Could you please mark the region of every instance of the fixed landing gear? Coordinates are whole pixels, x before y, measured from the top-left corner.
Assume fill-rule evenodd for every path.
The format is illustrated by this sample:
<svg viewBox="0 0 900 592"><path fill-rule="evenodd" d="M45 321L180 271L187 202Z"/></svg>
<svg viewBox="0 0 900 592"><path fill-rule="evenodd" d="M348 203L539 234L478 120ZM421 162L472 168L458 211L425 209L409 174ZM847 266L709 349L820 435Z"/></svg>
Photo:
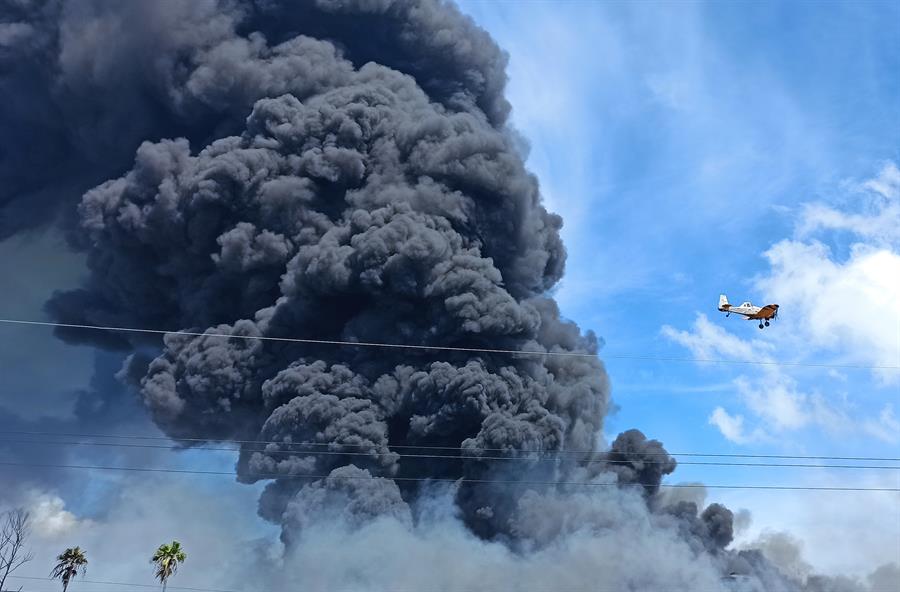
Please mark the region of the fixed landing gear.
<svg viewBox="0 0 900 592"><path fill-rule="evenodd" d="M766 327L770 326L770 323L767 319L764 324Z"/></svg>
<svg viewBox="0 0 900 592"><path fill-rule="evenodd" d="M760 328L758 329L763 329L764 327L763 323L761 321L758 327ZM768 324L767 322L766 324Z"/></svg>

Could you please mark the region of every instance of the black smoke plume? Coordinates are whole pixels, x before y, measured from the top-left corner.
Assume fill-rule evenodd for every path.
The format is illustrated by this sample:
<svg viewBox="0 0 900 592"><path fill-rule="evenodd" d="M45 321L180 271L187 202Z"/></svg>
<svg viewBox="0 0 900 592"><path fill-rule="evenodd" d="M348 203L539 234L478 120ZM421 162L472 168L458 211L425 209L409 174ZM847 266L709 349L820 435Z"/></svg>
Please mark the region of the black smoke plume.
<svg viewBox="0 0 900 592"><path fill-rule="evenodd" d="M453 8L439 3L360 3L306 4L302 10L269 5L235 7L234 21L177 49L180 59L163 54L154 61L173 70L156 73L173 114L214 111L220 121L242 112L245 122L193 152L187 138L142 143L131 170L86 192L79 206L79 241L87 250L92 275L85 289L57 295L48 305L58 319L80 323L202 330L244 338L166 336L164 353L150 363L140 383L143 397L158 424L173 437L241 438L285 443L244 447L238 466L239 478L252 482L259 475L279 475L261 500L261 514L278 522L307 483L296 476L321 477L351 465L385 477L489 478L493 465L477 460L485 447L515 454L593 449L608 402L607 378L597 358L455 354L361 348L325 348L258 340L251 337L287 337L594 354L597 340L560 318L556 304L544 295L562 275L565 255L558 233L562 221L541 207L538 189L504 124L508 107L502 96L505 57L484 32ZM474 529L487 537L504 531L506 492L488 486L462 488L458 499ZM404 463L390 445L452 446L473 459L415 459ZM103 22L133 18L131 10L106 5L93 17ZM311 454L290 444L309 441L352 456ZM254 25L276 22L265 38ZM370 41L361 43L360 26L370 31ZM307 35L337 37L335 43Z"/></svg>

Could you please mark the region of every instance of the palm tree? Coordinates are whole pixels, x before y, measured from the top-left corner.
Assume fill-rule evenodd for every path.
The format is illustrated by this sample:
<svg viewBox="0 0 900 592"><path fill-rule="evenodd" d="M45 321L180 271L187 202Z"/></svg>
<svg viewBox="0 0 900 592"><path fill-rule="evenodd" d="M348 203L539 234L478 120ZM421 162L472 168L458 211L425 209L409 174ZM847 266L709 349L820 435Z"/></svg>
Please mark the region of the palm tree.
<svg viewBox="0 0 900 592"><path fill-rule="evenodd" d="M185 561L186 555L178 541L174 541L170 544L164 544L159 546L150 562L156 564L156 577L161 581L163 592L165 592L168 578L176 572L179 564Z"/></svg>
<svg viewBox="0 0 900 592"><path fill-rule="evenodd" d="M72 548L68 548L61 554L57 558L58 562L51 573L49 577L61 579L63 584L63 592L66 592L68 585L73 578L78 575L79 571L84 575L88 562L84 553L78 546Z"/></svg>

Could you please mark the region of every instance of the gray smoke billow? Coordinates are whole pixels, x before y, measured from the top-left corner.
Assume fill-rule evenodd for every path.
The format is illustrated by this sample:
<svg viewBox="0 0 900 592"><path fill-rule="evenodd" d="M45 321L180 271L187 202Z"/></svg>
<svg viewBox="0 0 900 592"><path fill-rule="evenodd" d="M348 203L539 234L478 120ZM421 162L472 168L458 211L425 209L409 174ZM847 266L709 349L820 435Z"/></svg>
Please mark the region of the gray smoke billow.
<svg viewBox="0 0 900 592"><path fill-rule="evenodd" d="M562 220L543 208L536 178L525 169L519 142L507 124L505 56L489 36L453 5L438 0L196 1L145 2L0 0L0 92L15 99L0 114L0 236L46 222L50 210L70 231L72 244L87 253L91 276L82 289L56 294L46 307L56 319L69 323L191 330L204 336L167 334L157 356L134 353L122 373L132 379L155 422L171 437L264 442L243 444L235 471L242 482L268 481L257 511L281 527L292 579L316 549L354 549L369 536L389 540L398 553L382 559L370 546L334 565L333 583L361 586L346 574L366 573L373 588L417 580L377 580L385 574L418 572L399 564L437 541L471 567L446 589L504 578L526 588L603 581L620 590L802 589L759 553L732 551L733 513L722 505L667 495L658 485L677 465L660 443L631 429L606 446L598 444L610 395L596 337L562 318L549 292L562 276L566 254L559 235ZM590 355L551 356L306 344L260 337L395 343ZM146 352L147 341L131 335L60 330L62 339ZM733 570L747 579L722 581Z"/></svg>
<svg viewBox="0 0 900 592"><path fill-rule="evenodd" d="M291 337L569 352L595 352L596 340L560 318L555 303L542 295L560 279L565 255L558 234L561 219L543 210L537 188L503 123L508 108L502 97L505 58L487 36L453 8L430 3L328 4L294 13L266 6L241 7L262 22L291 20L294 36L269 41L259 33L222 35L201 47L181 49L180 69L164 75L173 109L246 110L240 133L217 138L194 153L185 139L142 143L129 171L86 192L79 207L81 240L88 250L92 279L84 290L58 295L49 306L58 319L85 323L190 328L246 336ZM158 423L172 436L324 443L355 455L314 455L279 445L245 447L237 469L241 478L283 473L262 498L261 513L277 521L305 483L295 475L323 475L352 464L381 476L484 477L492 465L473 459L417 459L402 463L390 445L452 446L477 456L484 447L515 451L592 450L608 402L606 377L597 359L372 350L172 335L140 381L143 397ZM476 487L460 490L459 499L473 528L489 537L503 530L503 509L492 507L503 488ZM378 38L398 37L397 47L347 46L305 36L304 29L356 30L364 22Z"/></svg>

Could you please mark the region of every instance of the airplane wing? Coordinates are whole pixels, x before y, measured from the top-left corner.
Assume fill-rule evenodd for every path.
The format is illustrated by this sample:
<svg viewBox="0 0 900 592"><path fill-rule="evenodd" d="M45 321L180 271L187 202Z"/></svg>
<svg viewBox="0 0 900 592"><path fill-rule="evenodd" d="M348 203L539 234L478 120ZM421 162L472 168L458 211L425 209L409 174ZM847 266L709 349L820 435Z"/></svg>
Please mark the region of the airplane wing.
<svg viewBox="0 0 900 592"><path fill-rule="evenodd" d="M774 317L777 313L778 305L767 305L760 308L757 312L750 314L746 315L748 320L763 319L769 319Z"/></svg>
<svg viewBox="0 0 900 592"><path fill-rule="evenodd" d="M753 314L745 312L737 311L733 309L727 309L720 311L730 314L742 316L748 319L748 320L752 318Z"/></svg>
<svg viewBox="0 0 900 592"><path fill-rule="evenodd" d="M745 317L750 317L752 313L743 312L732 309L728 309L728 310L722 312L726 312L730 314L739 315Z"/></svg>
<svg viewBox="0 0 900 592"><path fill-rule="evenodd" d="M776 314L778 307L779 306L770 304L761 308L757 315L763 318L770 318Z"/></svg>

